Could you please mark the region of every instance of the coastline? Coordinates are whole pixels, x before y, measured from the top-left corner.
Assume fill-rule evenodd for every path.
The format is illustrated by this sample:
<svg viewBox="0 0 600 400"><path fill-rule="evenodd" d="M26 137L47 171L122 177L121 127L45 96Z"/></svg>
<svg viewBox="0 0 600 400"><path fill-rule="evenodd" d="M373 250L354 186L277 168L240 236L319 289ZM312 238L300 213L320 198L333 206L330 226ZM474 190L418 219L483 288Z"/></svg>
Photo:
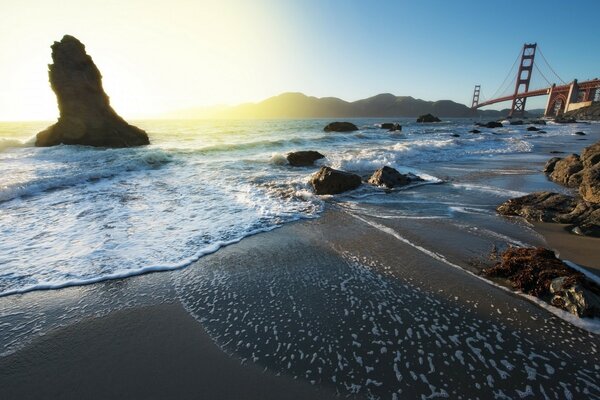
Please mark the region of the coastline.
<svg viewBox="0 0 600 400"><path fill-rule="evenodd" d="M85 297L94 304L109 293L113 293L103 303L112 305L116 296L127 306L92 317L84 313L82 318L33 338L28 345L0 359L0 393L2 397L31 398L56 395L62 398L103 398L158 398L175 394L180 398L192 398L200 393L209 398L235 398L240 393L246 398L332 398L337 389L343 397L357 391L361 395L381 395L383 391L401 396L440 395L484 396L500 392L510 396L527 387L532 368L538 375L537 382L546 392L565 393L558 380L573 392L582 385L590 393L596 393L594 387L580 381L599 374L591 366L600 364L597 348L600 340L517 295L448 265L337 207L329 207L319 219L298 221L269 232L254 235L203 258L183 270L157 273L91 285L83 290L97 293ZM27 310L26 304L37 304L43 309L56 297L63 308L90 308L76 294L83 289L75 287L45 292L34 292L0 299L0 305L11 302L16 309ZM297 336L289 347L274 353L275 343L289 343L285 338L312 330L322 337L321 350ZM323 371L319 375L308 359L299 356L310 351L321 354ZM394 225L393 230L400 237L410 237L411 226ZM531 353L546 360L537 367L530 362ZM364 313L375 319L362 331ZM156 304L133 303L147 295ZM361 215L364 221L383 223L375 217ZM139 376L142 384L137 384L131 377ZM48 382L32 387L29 382ZM506 359L510 368L501 366Z"/></svg>

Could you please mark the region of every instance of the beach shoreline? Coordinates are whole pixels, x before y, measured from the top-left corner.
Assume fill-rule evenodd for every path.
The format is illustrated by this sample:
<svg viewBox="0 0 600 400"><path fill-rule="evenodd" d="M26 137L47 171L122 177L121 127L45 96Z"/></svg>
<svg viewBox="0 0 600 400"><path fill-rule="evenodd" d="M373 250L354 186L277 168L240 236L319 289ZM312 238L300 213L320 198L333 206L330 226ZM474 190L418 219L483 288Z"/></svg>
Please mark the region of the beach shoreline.
<svg viewBox="0 0 600 400"><path fill-rule="evenodd" d="M483 281L418 249L419 243L397 240L409 236L410 227L381 229L379 219L330 206L319 219L293 222L271 232L257 234L203 258L183 270L155 273L92 285L84 289L102 295L115 290L126 304L129 297L156 296L153 304L135 304L94 317L86 316L31 339L29 344L0 359L0 394L5 398L59 397L64 398L162 398L174 395L180 399L201 396L208 398L330 398L338 395L381 395L383 388L408 397L431 393L468 396L501 390L505 393L526 384L530 352L543 356L559 378L568 384L580 374L599 374L588 366L598 364L598 336L585 332L519 296ZM324 343L321 350L313 349L324 358L322 374L317 373L308 361L298 359L301 351L310 352L310 346L297 335L290 348L276 355L269 343L277 338L266 325L280 330L279 339L313 329L335 347L331 355ZM75 294L82 288L74 287L47 292L36 292L0 299L0 303L11 301L16 308L26 310L25 304L47 302L51 297L61 298L62 306L71 307L67 298L85 309ZM510 380L499 379L488 387L489 362L501 364L502 359L511 360ZM354 315L373 315L378 332L363 331ZM356 368L353 352L375 368L375 375ZM466 355L481 374L458 368ZM401 357L407 365L398 366L401 379L391 373L394 357ZM336 351L340 353L348 375L335 370ZM330 378L335 375L337 384L358 385L350 391L342 390ZM257 324L251 333L235 335L234 331ZM417 360L427 354L435 372ZM368 379L376 379L382 386L364 386ZM541 381L549 391L553 381L549 378ZM402 322L384 316L393 311ZM494 351L485 349L490 343L503 349ZM234 315L246 315L244 325ZM411 372L425 378L412 381ZM481 360L476 356L481 350L487 354ZM391 343L382 347L369 341ZM285 368L291 354L297 357ZM406 308L394 308L394 301ZM352 346L353 339L363 347ZM431 326L421 324L429 319Z"/></svg>

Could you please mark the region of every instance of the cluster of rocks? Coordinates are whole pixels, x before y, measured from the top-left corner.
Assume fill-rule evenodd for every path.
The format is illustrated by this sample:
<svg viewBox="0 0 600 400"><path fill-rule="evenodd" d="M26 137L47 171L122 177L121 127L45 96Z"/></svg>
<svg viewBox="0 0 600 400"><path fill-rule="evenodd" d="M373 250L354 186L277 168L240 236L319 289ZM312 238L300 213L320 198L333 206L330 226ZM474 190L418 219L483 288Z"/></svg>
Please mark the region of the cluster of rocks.
<svg viewBox="0 0 600 400"><path fill-rule="evenodd" d="M512 199L500 205L497 210L501 215L520 216L530 221L551 222L569 224L572 232L583 235L600 237L600 142L599 142L584 149L581 155L573 154L563 158L553 157L546 164L544 170L549 179L564 186L577 190L577 195L573 196L550 192L537 192L524 196Z"/></svg>
<svg viewBox="0 0 600 400"><path fill-rule="evenodd" d="M332 122L328 124L324 127L324 132L350 132L359 130L359 128L354 124L350 122L342 121L335 121L337 122ZM391 132L396 131L402 131L402 126L398 123L384 123L380 124L380 129L385 129Z"/></svg>
<svg viewBox="0 0 600 400"><path fill-rule="evenodd" d="M112 108L109 103L109 99L103 89L100 72L89 55L85 52L85 46L75 37L65 35L60 42L56 42L51 46L53 64L49 65L49 78L52 88L56 95L60 114L58 122L37 134L35 145L44 147L62 144L75 145L83 145L103 147L125 147L145 145L149 144L148 135L142 130L125 122Z"/></svg>
<svg viewBox="0 0 600 400"><path fill-rule="evenodd" d="M358 188L363 182L360 176L356 174L331 168L327 166L322 166L318 172L311 177L310 183L316 194L321 195L337 194ZM373 173L366 182L372 185L390 188L403 186L423 180L414 174L402 174L395 169L387 166L384 166Z"/></svg>
<svg viewBox="0 0 600 400"><path fill-rule="evenodd" d="M540 248L517 248L511 247L501 254L497 263L493 266L483 271L484 275L490 277L507 279L513 288L523 293L535 296L555 306L580 317L600 317L600 286L588 279L581 273L573 269L557 258L551 250Z"/></svg>

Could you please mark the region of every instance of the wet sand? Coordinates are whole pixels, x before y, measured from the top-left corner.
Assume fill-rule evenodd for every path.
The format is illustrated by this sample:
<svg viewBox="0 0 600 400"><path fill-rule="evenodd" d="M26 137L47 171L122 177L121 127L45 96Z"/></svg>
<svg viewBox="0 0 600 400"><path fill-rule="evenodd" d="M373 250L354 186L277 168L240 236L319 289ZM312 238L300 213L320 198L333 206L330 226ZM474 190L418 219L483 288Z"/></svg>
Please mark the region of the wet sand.
<svg viewBox="0 0 600 400"><path fill-rule="evenodd" d="M255 365L241 365L239 361L224 354L214 343L201 327L179 304L175 303L129 309L112 313L104 317L88 319L47 334L16 354L0 359L0 398L5 399L40 399L44 398L79 399L307 399L328 399L336 394L329 388L317 388L305 383L270 373Z"/></svg>
<svg viewBox="0 0 600 400"><path fill-rule="evenodd" d="M547 247L555 251L559 257L576 263L599 276L600 276L600 238L589 237L581 236L570 233L566 230L567 225L546 223L536 223L535 228L539 233L543 235L548 245Z"/></svg>
<svg viewBox="0 0 600 400"><path fill-rule="evenodd" d="M274 231L254 236L206 257L185 269L103 283L104 287L90 286L88 290L125 298L139 296L148 290L160 297L157 304L145 306L135 304L96 318L86 317L34 339L22 349L0 359L0 397L5 398L278 398L328 398L355 394L376 398L419 398L423 396L448 396L452 398L512 398L529 394L537 398L600 398L598 336L576 327L512 292L498 288L461 269L466 263L456 265L407 238L413 227L358 213L333 207L319 219L289 224ZM9 299L15 306L40 301L81 289L71 288L46 293L31 293ZM469 240L465 233L454 241ZM87 308L73 297L77 307Z"/></svg>

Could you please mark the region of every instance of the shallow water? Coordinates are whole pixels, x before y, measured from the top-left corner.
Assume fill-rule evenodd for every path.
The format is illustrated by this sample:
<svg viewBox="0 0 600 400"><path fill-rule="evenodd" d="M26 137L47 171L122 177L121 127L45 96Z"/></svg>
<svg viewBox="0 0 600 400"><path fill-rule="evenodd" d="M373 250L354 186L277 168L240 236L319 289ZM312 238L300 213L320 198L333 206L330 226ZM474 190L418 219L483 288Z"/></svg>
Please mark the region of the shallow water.
<svg viewBox="0 0 600 400"><path fill-rule="evenodd" d="M328 156L321 163L367 176L383 165L418 174L429 183L452 182L443 193L433 196L416 188L409 190L413 205L399 208L404 217L453 218L454 213L477 210L492 212L490 198L499 201L525 192L508 189L500 176L523 172L507 170L502 157L523 154L523 161L540 163L547 158L545 147L550 143L561 148L578 145L573 132L590 128L577 125L547 125L546 134L526 133L526 126L510 126L476 135L467 133L473 127L470 120L451 120L438 124L419 125L402 118L403 132L391 133L377 127L384 119L352 120L361 130L350 133L324 133L325 120L222 121L143 121L136 123L149 132L152 145L133 149L98 149L80 146L32 147L32 135L46 125L39 123L0 123L0 237L0 295L87 283L153 271L184 267L200 257L254 233L269 230L293 220L318 217L324 207L324 200L312 194L306 181L317 168L292 168L285 164L285 153L296 150L317 150ZM336 199L356 206L402 201L402 194L387 196L383 189L364 186L352 193ZM488 194L483 208L465 203L469 193ZM481 172L483 165L494 177L489 179L471 176Z"/></svg>

